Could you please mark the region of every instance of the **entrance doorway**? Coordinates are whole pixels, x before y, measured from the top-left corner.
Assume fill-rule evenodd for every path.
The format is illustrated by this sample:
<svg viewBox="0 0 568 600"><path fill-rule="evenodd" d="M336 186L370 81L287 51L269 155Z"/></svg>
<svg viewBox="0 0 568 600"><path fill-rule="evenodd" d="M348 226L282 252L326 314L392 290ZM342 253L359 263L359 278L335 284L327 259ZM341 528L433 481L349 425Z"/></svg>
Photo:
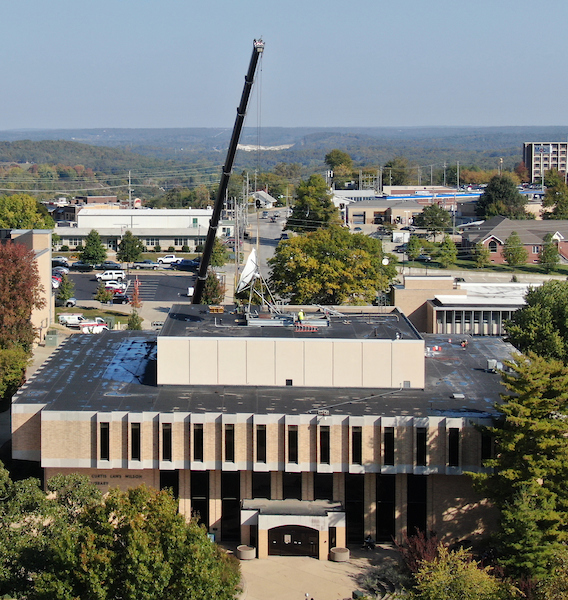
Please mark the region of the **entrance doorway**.
<svg viewBox="0 0 568 600"><path fill-rule="evenodd" d="M290 556L309 556L317 558L319 555L319 532L314 529L302 526L290 525L278 527L269 530L269 555Z"/></svg>

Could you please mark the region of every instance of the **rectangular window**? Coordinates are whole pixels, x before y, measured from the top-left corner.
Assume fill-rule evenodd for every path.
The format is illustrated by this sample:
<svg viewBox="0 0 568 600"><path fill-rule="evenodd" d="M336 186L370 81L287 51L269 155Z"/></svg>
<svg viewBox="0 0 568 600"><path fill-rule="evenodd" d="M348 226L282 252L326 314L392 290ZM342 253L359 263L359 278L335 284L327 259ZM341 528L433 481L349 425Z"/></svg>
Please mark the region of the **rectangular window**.
<svg viewBox="0 0 568 600"><path fill-rule="evenodd" d="M198 218L194 217L193 219L192 217L192 227L196 228L197 226L198 228Z"/></svg>
<svg viewBox="0 0 568 600"><path fill-rule="evenodd" d="M82 245L82 239L80 238L69 238L68 240L68 244L70 247L74 247Z"/></svg>
<svg viewBox="0 0 568 600"><path fill-rule="evenodd" d="M423 427L418 427L416 430L416 466L426 466L427 462L427 429Z"/></svg>
<svg viewBox="0 0 568 600"><path fill-rule="evenodd" d="M234 462L235 456L235 447L234 424L225 424L225 462Z"/></svg>
<svg viewBox="0 0 568 600"><path fill-rule="evenodd" d="M266 463L266 425L256 425L256 461L259 463Z"/></svg>
<svg viewBox="0 0 568 600"><path fill-rule="evenodd" d="M288 428L288 463L298 463L298 426L294 425L290 425Z"/></svg>
<svg viewBox="0 0 568 600"><path fill-rule="evenodd" d="M163 423L162 426L162 461L172 461L172 423Z"/></svg>
<svg viewBox="0 0 568 600"><path fill-rule="evenodd" d="M271 499L271 472L258 472L252 471L252 498L262 498Z"/></svg>
<svg viewBox="0 0 568 600"><path fill-rule="evenodd" d="M131 423L131 460L136 461L141 460L141 423Z"/></svg>
<svg viewBox="0 0 568 600"><path fill-rule="evenodd" d="M540 246L536 245L535 244L532 248L532 252L533 254L537 254L540 253Z"/></svg>
<svg viewBox="0 0 568 600"><path fill-rule="evenodd" d="M203 461L204 454L203 441L203 424L194 424L193 431L193 461Z"/></svg>
<svg viewBox="0 0 568 600"><path fill-rule="evenodd" d="M460 435L460 430L457 428L450 428L448 435L448 466L453 467L459 466Z"/></svg>
<svg viewBox="0 0 568 600"><path fill-rule="evenodd" d="M494 454L493 450L494 446L493 437L488 433L481 433L481 460L484 461L493 458Z"/></svg>
<svg viewBox="0 0 568 600"><path fill-rule="evenodd" d="M385 427L383 437L383 464L389 466L393 466L395 463L395 440L394 427Z"/></svg>
<svg viewBox="0 0 568 600"><path fill-rule="evenodd" d="M330 426L320 426L320 464L330 464Z"/></svg>
<svg viewBox="0 0 568 600"><path fill-rule="evenodd" d="M362 427L358 426L354 426L352 429L352 464L362 464Z"/></svg>
<svg viewBox="0 0 568 600"><path fill-rule="evenodd" d="M159 242L158 238L147 238L146 241L146 246L149 247L159 246Z"/></svg>
<svg viewBox="0 0 568 600"><path fill-rule="evenodd" d="M174 241L174 245L177 246L183 246L188 245L188 241L187 238L175 238Z"/></svg>
<svg viewBox="0 0 568 600"><path fill-rule="evenodd" d="M103 423L100 423L100 460L104 460L106 461L110 460L110 425L107 421Z"/></svg>

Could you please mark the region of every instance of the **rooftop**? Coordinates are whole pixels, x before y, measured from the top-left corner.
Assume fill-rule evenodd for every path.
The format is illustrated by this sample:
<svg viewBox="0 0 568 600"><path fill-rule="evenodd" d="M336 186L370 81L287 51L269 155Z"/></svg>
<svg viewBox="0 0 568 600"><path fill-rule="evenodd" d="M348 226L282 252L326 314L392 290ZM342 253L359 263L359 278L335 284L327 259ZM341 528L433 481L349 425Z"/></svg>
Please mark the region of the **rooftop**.
<svg viewBox="0 0 568 600"><path fill-rule="evenodd" d="M329 410L330 414L358 416L427 416L431 415L482 416L496 412L493 407L503 389L498 375L486 371L487 359L506 360L514 350L512 346L495 337L472 337L466 349L461 347L459 337L451 340L444 336L426 335L426 384L424 390L412 389L320 388L294 387L186 386L156 386L156 333L147 331L103 332L98 335L71 335L13 398L13 410L18 411L18 405L45 405L45 411L104 411L273 414L313 414L322 409Z"/></svg>

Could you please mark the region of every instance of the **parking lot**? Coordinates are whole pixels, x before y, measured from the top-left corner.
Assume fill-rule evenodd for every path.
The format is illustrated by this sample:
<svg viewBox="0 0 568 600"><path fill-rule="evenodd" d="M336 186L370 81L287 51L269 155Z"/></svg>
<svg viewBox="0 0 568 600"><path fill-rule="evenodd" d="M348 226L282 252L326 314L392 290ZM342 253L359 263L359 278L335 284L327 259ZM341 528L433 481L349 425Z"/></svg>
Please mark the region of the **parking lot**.
<svg viewBox="0 0 568 600"><path fill-rule="evenodd" d="M139 294L140 300L145 301L174 302L182 297L187 297L188 287L194 287L195 274L188 272L180 272L172 270L165 270L161 272L148 272L132 271L128 272L125 281L128 287L126 292L131 298L134 287L134 282L138 277L139 285ZM90 273L76 273L72 272L68 275L75 285L74 297L79 301L92 300L98 286L94 271Z"/></svg>

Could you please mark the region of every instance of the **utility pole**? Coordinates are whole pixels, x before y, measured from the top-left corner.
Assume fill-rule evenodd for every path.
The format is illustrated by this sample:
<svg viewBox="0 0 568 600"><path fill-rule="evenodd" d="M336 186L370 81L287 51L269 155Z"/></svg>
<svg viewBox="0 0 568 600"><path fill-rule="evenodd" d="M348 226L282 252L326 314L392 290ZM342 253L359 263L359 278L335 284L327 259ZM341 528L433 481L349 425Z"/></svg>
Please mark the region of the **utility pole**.
<svg viewBox="0 0 568 600"><path fill-rule="evenodd" d="M460 180L459 173L459 161L457 161L457 185L456 187L459 191L459 178Z"/></svg>
<svg viewBox="0 0 568 600"><path fill-rule="evenodd" d="M444 162L443 167L443 184L445 188L446 186L446 162Z"/></svg>
<svg viewBox="0 0 568 600"><path fill-rule="evenodd" d="M129 183L128 187L129 197L129 203L128 205L131 210L133 208L132 201L132 196L131 177L131 172L129 169L128 175Z"/></svg>

